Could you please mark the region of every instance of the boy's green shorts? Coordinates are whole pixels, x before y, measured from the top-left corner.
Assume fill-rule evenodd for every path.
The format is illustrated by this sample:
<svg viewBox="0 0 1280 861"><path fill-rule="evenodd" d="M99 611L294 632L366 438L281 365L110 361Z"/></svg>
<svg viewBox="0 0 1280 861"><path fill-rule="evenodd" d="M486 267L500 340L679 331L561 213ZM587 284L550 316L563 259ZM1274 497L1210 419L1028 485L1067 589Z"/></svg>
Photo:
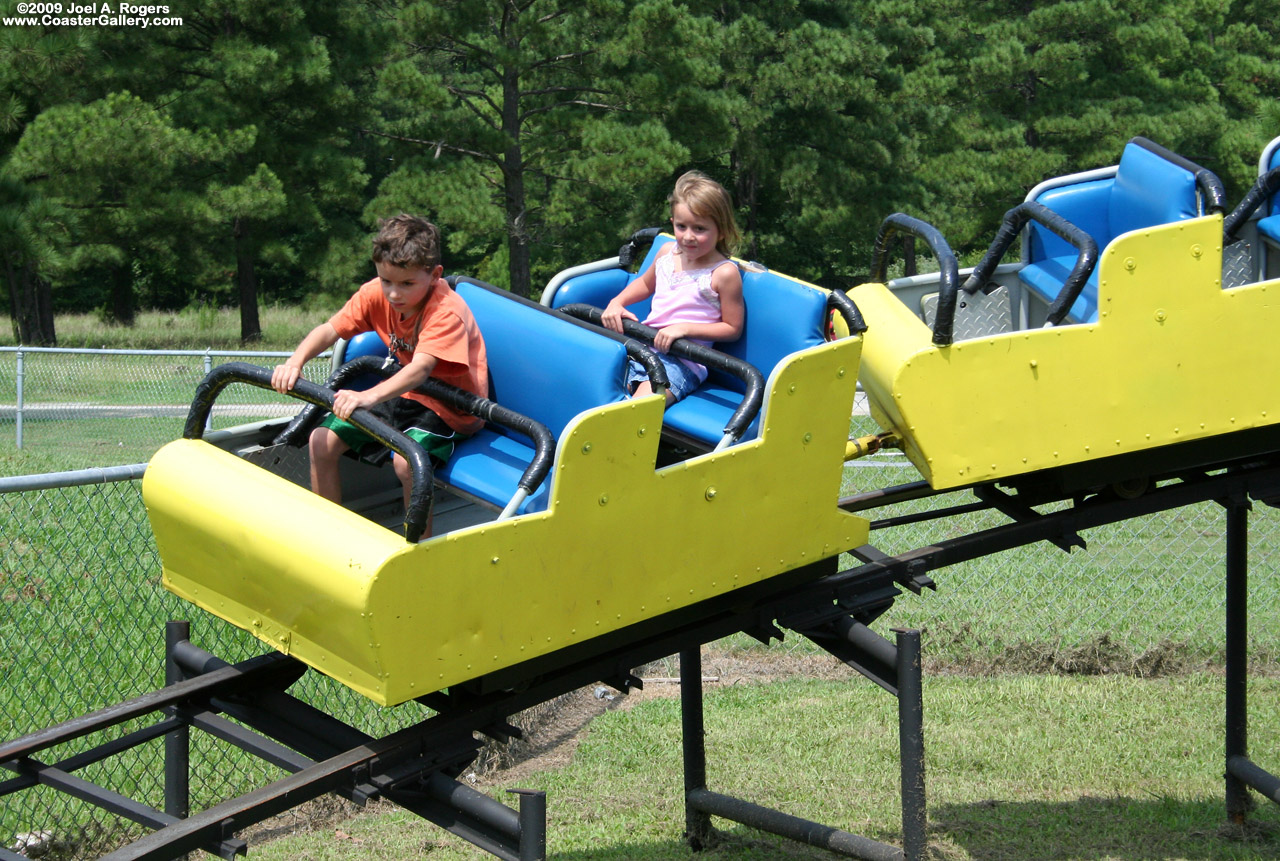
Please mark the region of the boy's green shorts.
<svg viewBox="0 0 1280 861"><path fill-rule="evenodd" d="M370 408L370 412L421 445L437 466L447 462L458 443L468 437L451 429L433 410L419 402L402 397L397 397ZM331 430L361 458L374 458L384 446L362 429L330 413L319 424Z"/></svg>

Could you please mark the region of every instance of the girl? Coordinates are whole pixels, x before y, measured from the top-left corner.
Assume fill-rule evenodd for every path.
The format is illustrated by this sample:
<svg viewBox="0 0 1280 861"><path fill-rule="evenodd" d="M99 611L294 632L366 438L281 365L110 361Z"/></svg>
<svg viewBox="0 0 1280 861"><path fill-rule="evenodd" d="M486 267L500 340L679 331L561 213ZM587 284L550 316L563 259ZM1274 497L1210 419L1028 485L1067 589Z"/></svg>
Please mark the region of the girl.
<svg viewBox="0 0 1280 861"><path fill-rule="evenodd" d="M735 340L741 335L745 314L740 273L728 258L739 237L729 194L721 185L696 170L680 176L670 197L671 218L676 241L660 249L652 265L608 304L601 317L605 327L621 333L624 319L638 319L626 306L653 295L650 312L643 323L659 330L654 342L669 377L670 386L665 395L668 406L688 395L707 378L707 367L691 361L666 356L672 342L681 337L703 344ZM647 374L639 362L631 359L626 382L634 397L653 393Z"/></svg>

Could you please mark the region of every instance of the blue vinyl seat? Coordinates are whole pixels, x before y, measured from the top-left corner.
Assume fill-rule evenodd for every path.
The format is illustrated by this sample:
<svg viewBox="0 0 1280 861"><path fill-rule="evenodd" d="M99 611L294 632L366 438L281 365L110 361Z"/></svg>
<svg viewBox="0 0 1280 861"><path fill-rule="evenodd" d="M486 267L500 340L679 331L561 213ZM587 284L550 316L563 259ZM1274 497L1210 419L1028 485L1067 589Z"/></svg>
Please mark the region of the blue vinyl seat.
<svg viewBox="0 0 1280 861"><path fill-rule="evenodd" d="M1027 198L1043 205L1092 236L1101 252L1116 235L1139 229L1201 216L1204 208L1197 189L1197 174L1204 169L1139 136L1126 144L1119 163L1108 176L1098 176L1108 171L1092 171L1041 185L1044 190ZM1075 247L1037 223L1028 227L1027 253L1018 276L1031 292L1052 304L1079 256ZM1067 315L1067 322L1095 322L1098 314L1098 275L1096 267Z"/></svg>

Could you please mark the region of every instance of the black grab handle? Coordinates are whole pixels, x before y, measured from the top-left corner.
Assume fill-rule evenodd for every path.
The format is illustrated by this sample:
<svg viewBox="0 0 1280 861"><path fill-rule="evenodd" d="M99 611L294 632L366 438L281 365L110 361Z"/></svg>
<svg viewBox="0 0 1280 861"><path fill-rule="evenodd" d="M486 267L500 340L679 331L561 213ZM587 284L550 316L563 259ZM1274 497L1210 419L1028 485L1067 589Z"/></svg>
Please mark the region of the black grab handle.
<svg viewBox="0 0 1280 861"><path fill-rule="evenodd" d="M874 243L871 270L871 281L886 282L889 240L897 233L903 233L921 238L928 244L939 265L940 273L939 296L932 340L935 345L946 346L952 344L955 309L957 304L958 262L948 243L938 230L926 222L901 213L893 213L882 221Z"/></svg>
<svg viewBox="0 0 1280 861"><path fill-rule="evenodd" d="M461 411L529 437L534 442L535 454L517 485L531 496L544 481L553 464L556 445L555 437L544 424L492 401L446 383L430 376L426 381L414 390L437 399ZM344 364L329 378L328 387L334 389L341 388L360 376L372 374L388 378L400 370L399 364L374 356L362 356ZM322 416L324 409L315 404L308 404L274 440L272 444L303 445L307 434Z"/></svg>
<svg viewBox="0 0 1280 861"><path fill-rule="evenodd" d="M433 473L429 458L421 446L392 427L367 410L362 408L354 411L348 421L403 457L410 466L412 481L408 506L404 524L406 541L415 542L421 537L430 515L433 499ZM215 399L230 383L241 382L260 388L274 390L271 384L272 369L243 362L231 362L216 367L198 384L188 415L183 435L185 439L200 440ZM335 392L300 378L288 395L327 410L332 409Z"/></svg>
<svg viewBox="0 0 1280 861"><path fill-rule="evenodd" d="M634 232L625 244L620 247L618 254L620 265L625 269L630 267L633 262L642 258L642 250L649 247L664 228L660 227L641 228Z"/></svg>
<svg viewBox="0 0 1280 861"><path fill-rule="evenodd" d="M1280 166L1260 176L1238 205L1224 218L1224 245L1234 241L1239 228L1245 224L1253 214L1280 186Z"/></svg>
<svg viewBox="0 0 1280 861"><path fill-rule="evenodd" d="M1063 217L1037 202L1027 201L1007 211L995 238L986 252L961 288L971 295L985 285L1009 248L1027 223L1033 220L1075 247L1079 253L1076 262L1050 307L1046 317L1047 322L1054 325L1060 323L1080 294L1097 263L1099 254L1096 242L1090 235Z"/></svg>
<svg viewBox="0 0 1280 861"><path fill-rule="evenodd" d="M1225 190L1221 179L1211 171L1143 136L1135 136L1129 142L1146 150L1185 170L1192 175L1204 202L1204 208L1207 213L1222 212L1225 208Z"/></svg>
<svg viewBox="0 0 1280 861"><path fill-rule="evenodd" d="M742 380L744 384L744 396L726 424L724 433L736 439L743 435L763 405L764 381L763 373L749 363L709 347L680 338L672 343L669 353L716 369ZM602 309L583 303L574 303L557 309L565 314L589 321L609 332L601 323ZM624 335L652 344L658 330L632 320L623 320Z"/></svg>
<svg viewBox="0 0 1280 861"><path fill-rule="evenodd" d="M855 335L868 331L868 327L854 301L844 291L833 289L829 292L826 306L828 312L835 311L844 319L850 334Z"/></svg>

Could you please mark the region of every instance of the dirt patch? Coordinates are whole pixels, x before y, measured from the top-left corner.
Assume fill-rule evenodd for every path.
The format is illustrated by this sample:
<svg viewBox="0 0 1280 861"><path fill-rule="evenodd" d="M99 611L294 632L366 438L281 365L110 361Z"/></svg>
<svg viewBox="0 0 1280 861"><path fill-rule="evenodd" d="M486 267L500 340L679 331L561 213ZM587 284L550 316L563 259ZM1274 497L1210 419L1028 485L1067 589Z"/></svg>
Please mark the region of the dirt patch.
<svg viewBox="0 0 1280 861"><path fill-rule="evenodd" d="M517 783L528 775L539 771L560 768L570 761L585 730L596 717L611 709L628 707L645 695L639 690L623 696L607 686L598 685L573 691L549 703L513 717L512 723L522 730L524 736L505 743L492 742L485 745L475 763L463 776L464 781L476 786Z"/></svg>
<svg viewBox="0 0 1280 861"><path fill-rule="evenodd" d="M637 673L644 681L644 687L624 695L603 684L580 689L536 710L517 715L512 722L523 730L525 736L503 745L487 745L473 768L464 773L464 779L475 786L514 785L530 774L561 768L568 764L592 721L607 711L631 708L649 699L678 697L682 688L679 681L677 662L660 662ZM737 652L703 653L703 692L727 685L766 682L788 678L846 679L859 676L855 671L825 654L788 655L771 652Z"/></svg>
<svg viewBox="0 0 1280 861"><path fill-rule="evenodd" d="M1078 675L1126 675L1142 678L1152 678L1183 674L1203 666L1203 660L1198 658L1183 644L1167 640L1139 653L1113 640L1104 632L1077 646L1062 648L1046 643L1020 643L1008 649L993 661L988 672L992 674L1011 673Z"/></svg>

